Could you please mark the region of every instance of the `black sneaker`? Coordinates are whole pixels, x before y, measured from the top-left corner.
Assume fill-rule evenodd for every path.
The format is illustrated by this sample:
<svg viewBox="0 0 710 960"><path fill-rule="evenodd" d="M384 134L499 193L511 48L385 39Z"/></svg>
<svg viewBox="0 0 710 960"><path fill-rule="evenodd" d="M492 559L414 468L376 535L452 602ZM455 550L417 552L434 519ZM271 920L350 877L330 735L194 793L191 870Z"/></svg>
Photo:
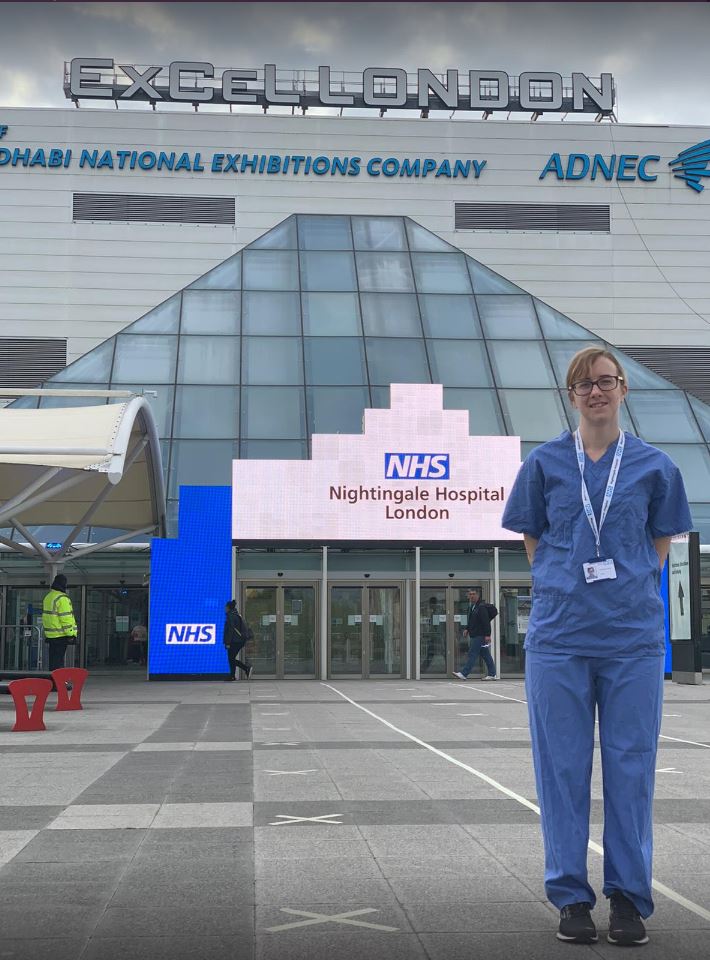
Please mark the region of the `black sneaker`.
<svg viewBox="0 0 710 960"><path fill-rule="evenodd" d="M612 944L626 946L646 944L649 939L639 913L632 901L620 892L614 892L610 898L610 912L608 942Z"/></svg>
<svg viewBox="0 0 710 960"><path fill-rule="evenodd" d="M556 937L563 941L577 943L592 943L598 940L596 929L591 916L591 904L587 902L579 902L563 907L560 912L560 922Z"/></svg>

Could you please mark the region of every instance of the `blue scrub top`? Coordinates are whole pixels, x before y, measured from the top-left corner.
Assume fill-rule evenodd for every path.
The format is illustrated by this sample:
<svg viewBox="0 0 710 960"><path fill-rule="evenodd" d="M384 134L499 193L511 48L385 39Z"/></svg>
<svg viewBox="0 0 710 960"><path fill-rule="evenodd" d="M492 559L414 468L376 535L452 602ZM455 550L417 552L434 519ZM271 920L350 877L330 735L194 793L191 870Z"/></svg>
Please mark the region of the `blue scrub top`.
<svg viewBox="0 0 710 960"><path fill-rule="evenodd" d="M601 557L614 560L617 578L586 584L582 564L596 559L595 539L582 505L580 476L573 435L569 431L533 450L522 464L501 520L504 528L539 539L532 566L533 604L524 649L542 652L563 652L586 656L615 657L663 654L665 648L663 603L660 594L660 569L653 539L691 531L692 520L680 471L665 453L628 433L612 502L601 532ZM616 448L613 442L597 463L586 458L585 479L598 523L606 484Z"/></svg>

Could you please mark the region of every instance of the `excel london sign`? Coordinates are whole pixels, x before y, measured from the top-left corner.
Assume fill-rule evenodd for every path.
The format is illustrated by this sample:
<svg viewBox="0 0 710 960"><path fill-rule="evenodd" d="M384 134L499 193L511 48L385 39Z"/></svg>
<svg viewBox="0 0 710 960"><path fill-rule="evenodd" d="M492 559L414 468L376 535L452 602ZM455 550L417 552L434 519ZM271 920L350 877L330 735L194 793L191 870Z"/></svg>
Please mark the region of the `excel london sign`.
<svg viewBox="0 0 710 960"><path fill-rule="evenodd" d="M332 71L330 66L321 66L316 70L278 70L275 64L267 64L261 69L218 69L210 62L179 60L166 65L143 66L118 64L111 58L76 58L64 66L64 95L76 102L85 99L128 101L240 104L301 108L320 107L391 109L412 109L427 114L430 109L465 111L543 113L591 113L610 117L615 107L615 85L611 73L604 73L597 79L575 71L568 80L554 71L528 71L515 78L500 70L447 70L439 74L422 67L411 73L396 67L369 67L360 72Z"/></svg>

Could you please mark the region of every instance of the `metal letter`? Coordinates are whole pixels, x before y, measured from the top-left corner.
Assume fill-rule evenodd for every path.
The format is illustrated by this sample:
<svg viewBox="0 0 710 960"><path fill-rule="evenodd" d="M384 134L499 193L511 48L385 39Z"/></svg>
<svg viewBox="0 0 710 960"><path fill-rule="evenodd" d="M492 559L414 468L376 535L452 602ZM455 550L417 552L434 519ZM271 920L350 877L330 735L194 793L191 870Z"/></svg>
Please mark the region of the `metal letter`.
<svg viewBox="0 0 710 960"><path fill-rule="evenodd" d="M344 106L351 106L354 102L354 96L343 93L334 95L331 91L331 87L330 66L319 66L319 99L321 103L325 105Z"/></svg>
<svg viewBox="0 0 710 960"><path fill-rule="evenodd" d="M200 74L206 78L214 78L214 66L208 62L190 61L174 61L169 64L169 97L171 101L205 102L212 100L214 92L214 87L200 87L196 85L192 88L184 88L181 83L183 71Z"/></svg>
<svg viewBox="0 0 710 960"><path fill-rule="evenodd" d="M418 69L417 73L418 83L418 103L420 107L429 107L429 92L433 92L443 103L448 108L456 109L458 105L458 72L455 68L447 70L447 82L446 87L429 69Z"/></svg>
<svg viewBox="0 0 710 960"><path fill-rule="evenodd" d="M300 102L300 97L297 93L291 94L276 92L276 64L265 64L264 69L264 75L265 97L269 103L278 104L293 104L298 105Z"/></svg>
<svg viewBox="0 0 710 960"><path fill-rule="evenodd" d="M509 102L509 75L502 71L477 71L471 70L469 74L470 92L470 109L494 110L507 109ZM482 96L480 86L482 81L498 81L498 98Z"/></svg>
<svg viewBox="0 0 710 960"><path fill-rule="evenodd" d="M85 69L111 70L115 67L113 59L91 58L75 58L71 60L70 75L70 93L72 97L78 98L82 97L93 98L112 98L113 94L111 86L99 85L95 87L88 84L100 84L101 77L99 73L84 73Z"/></svg>
<svg viewBox="0 0 710 960"><path fill-rule="evenodd" d="M578 112L584 109L584 94L603 112L612 112L614 105L614 89L612 73L601 73L601 91L583 73L572 73L573 95L573 109Z"/></svg>
<svg viewBox="0 0 710 960"><path fill-rule="evenodd" d="M230 69L224 71L222 77L222 92L224 101L228 103L257 103L257 97L255 93L247 92L247 85L245 81L250 80L257 80L257 74L256 70L246 70Z"/></svg>
<svg viewBox="0 0 710 960"><path fill-rule="evenodd" d="M405 70L400 68L367 68L363 73L363 100L366 106L395 108L405 106L407 98L407 75ZM374 81L376 77L394 79L396 83L396 94L374 94Z"/></svg>
<svg viewBox="0 0 710 960"><path fill-rule="evenodd" d="M561 109L563 100L562 85L562 78L560 74L549 72L525 72L519 76L519 99L521 107L525 110L538 111L556 111ZM543 83L551 83L552 91L551 98L533 98L530 94L530 86L532 82Z"/></svg>
<svg viewBox="0 0 710 960"><path fill-rule="evenodd" d="M161 70L161 66L150 67L142 74L134 67L130 65L120 65L122 69L127 76L134 81L132 85L124 90L118 99L131 99L139 90L143 90L147 95L149 100L163 100L162 95L149 83Z"/></svg>

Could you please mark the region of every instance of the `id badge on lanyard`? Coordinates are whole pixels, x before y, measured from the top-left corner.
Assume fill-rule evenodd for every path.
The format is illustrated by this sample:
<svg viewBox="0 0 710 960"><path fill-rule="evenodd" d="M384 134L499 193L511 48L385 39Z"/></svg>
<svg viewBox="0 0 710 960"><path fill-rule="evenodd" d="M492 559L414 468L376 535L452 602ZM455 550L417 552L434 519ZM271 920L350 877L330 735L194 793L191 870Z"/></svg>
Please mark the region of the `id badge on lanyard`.
<svg viewBox="0 0 710 960"><path fill-rule="evenodd" d="M582 563L585 581L589 584L602 580L613 579L617 576L613 559L601 557L600 538L602 528L612 501L625 444L625 437L622 430L620 434L606 486L600 516L598 524L595 516L584 477L585 456L579 428L574 434L577 459L581 477L581 493L584 510L595 540L596 550L596 558L586 563Z"/></svg>

